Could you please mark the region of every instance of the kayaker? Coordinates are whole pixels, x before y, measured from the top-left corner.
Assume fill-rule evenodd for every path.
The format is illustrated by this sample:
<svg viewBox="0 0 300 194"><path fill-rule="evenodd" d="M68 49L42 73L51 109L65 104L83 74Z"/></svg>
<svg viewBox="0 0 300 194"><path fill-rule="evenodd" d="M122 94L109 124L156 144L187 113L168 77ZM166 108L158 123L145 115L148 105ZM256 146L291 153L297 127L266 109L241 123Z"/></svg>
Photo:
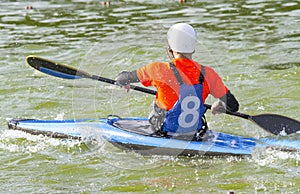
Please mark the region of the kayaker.
<svg viewBox="0 0 300 194"><path fill-rule="evenodd" d="M153 112L149 117L149 121L154 129L164 135L169 134L196 134L198 137L203 135L207 129L207 125L204 114L206 110L204 103L209 94L218 100L211 107L212 114L218 114L223 113L227 110L235 113L239 108L239 104L234 96L224 84L219 75L211 67L200 65L191 58L195 51L197 40L196 32L191 25L184 23L178 23L170 27L167 33L167 53L172 62L153 62L138 69L130 72L124 71L119 74L116 79L116 84L123 87L129 92L129 83L141 82L145 86L152 86L156 87L157 91Z"/></svg>

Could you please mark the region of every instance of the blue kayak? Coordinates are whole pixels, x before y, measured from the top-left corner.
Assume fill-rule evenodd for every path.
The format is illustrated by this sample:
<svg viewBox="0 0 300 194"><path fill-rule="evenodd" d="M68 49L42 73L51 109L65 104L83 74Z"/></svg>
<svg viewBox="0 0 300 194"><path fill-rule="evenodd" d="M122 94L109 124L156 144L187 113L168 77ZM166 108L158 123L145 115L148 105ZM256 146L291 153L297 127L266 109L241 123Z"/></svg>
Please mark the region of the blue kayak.
<svg viewBox="0 0 300 194"><path fill-rule="evenodd" d="M154 132L146 118L130 118L108 117L109 118L96 119L62 120L46 120L24 119L13 119L8 122L9 129L24 131L28 133L37 135L41 134L55 138L92 139L102 138L123 150L136 152L145 155L162 155L185 156L205 155L212 156L237 155L238 156L251 155L255 149L265 149L270 147L282 150L293 151L300 150L300 140L287 138L280 138L276 136L273 138L264 138L258 139L239 136L209 130L204 139L196 141L189 137L171 136L161 136Z"/></svg>

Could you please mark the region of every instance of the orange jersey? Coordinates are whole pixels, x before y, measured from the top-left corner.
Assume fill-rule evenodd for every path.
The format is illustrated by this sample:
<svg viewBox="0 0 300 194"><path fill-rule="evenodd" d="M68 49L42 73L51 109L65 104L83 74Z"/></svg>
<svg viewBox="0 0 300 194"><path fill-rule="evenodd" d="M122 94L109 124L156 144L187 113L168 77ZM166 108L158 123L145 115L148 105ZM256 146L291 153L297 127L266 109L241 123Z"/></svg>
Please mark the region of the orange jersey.
<svg viewBox="0 0 300 194"><path fill-rule="evenodd" d="M156 104L161 108L168 110L172 109L172 108L178 99L179 93L180 88L177 80L168 62L153 62L137 70L137 75L141 83L145 86L152 86L156 87L157 91L156 98ZM228 92L228 88L224 84L220 77L212 68L205 66L205 76L203 84L203 90L202 97L204 102L209 94L216 98L220 98ZM184 83L191 85L199 84L200 73L201 69L199 64L192 60L180 58L181 59L174 59L173 62L176 67L180 73L181 78L182 78Z"/></svg>

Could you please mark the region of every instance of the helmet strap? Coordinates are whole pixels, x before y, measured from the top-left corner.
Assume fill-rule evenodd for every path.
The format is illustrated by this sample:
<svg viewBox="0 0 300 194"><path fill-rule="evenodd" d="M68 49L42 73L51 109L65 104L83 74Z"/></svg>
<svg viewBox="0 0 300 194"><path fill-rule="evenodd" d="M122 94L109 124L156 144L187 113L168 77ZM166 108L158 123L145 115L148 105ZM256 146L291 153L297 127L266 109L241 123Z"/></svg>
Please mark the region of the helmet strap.
<svg viewBox="0 0 300 194"><path fill-rule="evenodd" d="M174 58L173 50L171 49L169 45L168 45L166 49L166 53L167 53L169 59L172 61Z"/></svg>

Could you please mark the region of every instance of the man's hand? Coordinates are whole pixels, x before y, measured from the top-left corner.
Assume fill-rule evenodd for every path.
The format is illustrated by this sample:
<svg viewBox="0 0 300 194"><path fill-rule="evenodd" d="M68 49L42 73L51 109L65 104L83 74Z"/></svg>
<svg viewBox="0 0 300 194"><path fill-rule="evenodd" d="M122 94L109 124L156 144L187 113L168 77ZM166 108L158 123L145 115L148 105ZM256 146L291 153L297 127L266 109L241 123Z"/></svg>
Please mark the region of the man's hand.
<svg viewBox="0 0 300 194"><path fill-rule="evenodd" d="M116 79L116 80L115 84L121 86L121 89L123 86L126 90L126 92L129 92L130 88L130 83L140 82L139 81L139 80L136 74L136 71L129 72L127 71L121 71L123 72L119 73Z"/></svg>
<svg viewBox="0 0 300 194"><path fill-rule="evenodd" d="M215 101L217 102L214 102L211 108L211 109L213 115L224 113L226 112L226 104L224 102L220 101Z"/></svg>
<svg viewBox="0 0 300 194"><path fill-rule="evenodd" d="M121 87L126 85L130 84L130 81L129 76L130 72L125 71L121 71L123 72L119 73L116 79L116 85L121 86Z"/></svg>

